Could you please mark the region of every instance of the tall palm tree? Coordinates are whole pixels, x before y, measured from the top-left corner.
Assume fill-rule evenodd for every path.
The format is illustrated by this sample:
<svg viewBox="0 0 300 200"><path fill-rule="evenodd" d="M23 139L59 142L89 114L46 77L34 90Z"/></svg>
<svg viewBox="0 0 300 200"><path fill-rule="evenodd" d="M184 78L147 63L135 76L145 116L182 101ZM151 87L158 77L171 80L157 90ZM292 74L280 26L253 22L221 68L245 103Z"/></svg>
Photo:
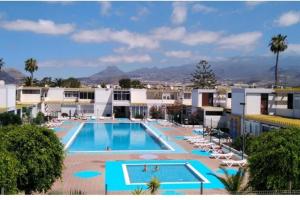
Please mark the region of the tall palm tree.
<svg viewBox="0 0 300 200"><path fill-rule="evenodd" d="M157 178L153 177L150 181L151 182L147 183L147 188L148 186L147 190L148 189L152 195L157 193L157 192L160 187L160 182Z"/></svg>
<svg viewBox="0 0 300 200"><path fill-rule="evenodd" d="M286 39L288 37L285 35L278 34L277 36L273 36L269 44L270 50L272 52L275 54L276 54L275 74L275 87L279 86L278 85L278 67L279 53L285 51L288 47Z"/></svg>
<svg viewBox="0 0 300 200"><path fill-rule="evenodd" d="M3 58L0 58L0 73L1 71L4 66L5 65L4 60Z"/></svg>
<svg viewBox="0 0 300 200"><path fill-rule="evenodd" d="M243 192L248 188L247 184L244 183L245 179L246 170L243 168L239 168L238 172L234 175L229 175L228 171L225 168L221 167L219 168L224 172L225 176L226 177L217 176L219 175L211 174L211 175L215 176L224 186L227 191L231 194L238 194Z"/></svg>
<svg viewBox="0 0 300 200"><path fill-rule="evenodd" d="M29 72L31 74L30 79L31 77L31 84L32 86L33 77L33 73L38 70L38 68L37 61L35 59L31 58L25 61L25 70Z"/></svg>
<svg viewBox="0 0 300 200"><path fill-rule="evenodd" d="M54 81L54 86L58 87L62 87L63 83L63 79L59 78L56 78Z"/></svg>

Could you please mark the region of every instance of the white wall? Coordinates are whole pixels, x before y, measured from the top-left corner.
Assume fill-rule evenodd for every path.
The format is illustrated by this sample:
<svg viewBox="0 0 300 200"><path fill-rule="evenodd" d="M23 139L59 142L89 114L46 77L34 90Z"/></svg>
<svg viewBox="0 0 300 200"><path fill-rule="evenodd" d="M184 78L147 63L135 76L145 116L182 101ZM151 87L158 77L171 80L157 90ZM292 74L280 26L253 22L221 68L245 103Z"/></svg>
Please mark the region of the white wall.
<svg viewBox="0 0 300 200"><path fill-rule="evenodd" d="M64 97L64 88L49 88L47 93L47 97L44 99L47 101L63 101Z"/></svg>
<svg viewBox="0 0 300 200"><path fill-rule="evenodd" d="M243 113L243 106L239 104L242 102L245 102L244 97L245 93L244 95L244 91L243 89L239 89L235 88L236 89L232 89L232 98L231 102L232 114L237 115L242 115Z"/></svg>
<svg viewBox="0 0 300 200"><path fill-rule="evenodd" d="M37 103L41 102L41 93L41 89L36 89L34 90L39 90L40 92L39 94L23 94L23 90L22 92L23 89L21 89L20 94L20 102L23 103ZM30 88L29 90L31 90Z"/></svg>
<svg viewBox="0 0 300 200"><path fill-rule="evenodd" d="M96 88L95 91L95 98L94 109L94 113L97 117L109 115L112 115L112 98L113 90L109 88L108 89L104 88Z"/></svg>
<svg viewBox="0 0 300 200"><path fill-rule="evenodd" d="M131 103L145 103L147 101L146 94L146 89L130 89L131 101Z"/></svg>
<svg viewBox="0 0 300 200"><path fill-rule="evenodd" d="M8 110L8 111L13 110L15 109L16 103L16 86L12 84L8 84L10 85L0 85L0 107L9 109Z"/></svg>
<svg viewBox="0 0 300 200"><path fill-rule="evenodd" d="M246 94L246 102L245 115L257 115L261 114L261 107L260 109L261 103L261 94Z"/></svg>

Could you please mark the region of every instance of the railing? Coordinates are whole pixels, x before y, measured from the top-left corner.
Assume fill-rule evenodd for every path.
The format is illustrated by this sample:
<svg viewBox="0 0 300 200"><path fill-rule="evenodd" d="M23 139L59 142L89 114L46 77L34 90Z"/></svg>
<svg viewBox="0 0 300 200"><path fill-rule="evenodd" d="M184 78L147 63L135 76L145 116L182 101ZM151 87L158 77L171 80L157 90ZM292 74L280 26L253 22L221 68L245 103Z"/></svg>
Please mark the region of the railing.
<svg viewBox="0 0 300 200"><path fill-rule="evenodd" d="M250 189L243 192L237 194L246 195L300 195L300 190L252 190Z"/></svg>

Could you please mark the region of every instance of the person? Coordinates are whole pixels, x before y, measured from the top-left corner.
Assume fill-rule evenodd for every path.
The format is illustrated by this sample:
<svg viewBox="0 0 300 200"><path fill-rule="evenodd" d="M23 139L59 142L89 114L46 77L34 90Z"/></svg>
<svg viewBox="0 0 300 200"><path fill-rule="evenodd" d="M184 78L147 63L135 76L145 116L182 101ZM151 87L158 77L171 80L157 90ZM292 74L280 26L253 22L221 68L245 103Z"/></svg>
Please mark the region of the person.
<svg viewBox="0 0 300 200"><path fill-rule="evenodd" d="M157 164L154 169L154 171L158 171L159 170L159 166Z"/></svg>
<svg viewBox="0 0 300 200"><path fill-rule="evenodd" d="M147 170L147 165L145 163L144 166L143 172L146 172Z"/></svg>

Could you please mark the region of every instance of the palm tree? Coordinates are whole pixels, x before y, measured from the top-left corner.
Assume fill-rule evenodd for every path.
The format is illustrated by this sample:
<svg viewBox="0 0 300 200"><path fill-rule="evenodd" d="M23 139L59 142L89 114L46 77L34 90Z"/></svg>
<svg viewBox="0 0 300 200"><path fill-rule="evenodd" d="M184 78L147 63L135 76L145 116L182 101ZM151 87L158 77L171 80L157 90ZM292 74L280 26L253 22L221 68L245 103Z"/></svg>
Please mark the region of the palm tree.
<svg viewBox="0 0 300 200"><path fill-rule="evenodd" d="M27 86L32 86L32 84L33 82L31 77L25 77L23 81L24 85Z"/></svg>
<svg viewBox="0 0 300 200"><path fill-rule="evenodd" d="M238 194L243 192L248 188L247 184L245 185L244 183L246 171L244 168L239 168L238 172L234 175L229 175L228 171L225 168L221 167L219 168L224 172L225 176L225 178L220 176L214 175L216 174L210 174L216 177L225 187L226 190L231 194Z"/></svg>
<svg viewBox="0 0 300 200"><path fill-rule="evenodd" d="M133 195L141 195L145 194L145 192L142 187L139 187L134 190L132 192Z"/></svg>
<svg viewBox="0 0 300 200"><path fill-rule="evenodd" d="M0 73L1 71L4 66L5 65L4 60L3 58L0 58Z"/></svg>
<svg viewBox="0 0 300 200"><path fill-rule="evenodd" d="M63 79L59 78L56 78L54 81L54 86L58 87L62 87L63 83Z"/></svg>
<svg viewBox="0 0 300 200"><path fill-rule="evenodd" d="M276 54L275 74L275 87L279 86L278 85L278 67L279 53L285 51L287 48L288 47L286 39L288 37L285 35L278 34L277 36L273 36L269 44L270 50L275 54Z"/></svg>
<svg viewBox="0 0 300 200"><path fill-rule="evenodd" d="M160 186L160 182L157 178L153 177L150 181L151 182L147 183L147 188L150 192L152 195L157 193L158 190Z"/></svg>
<svg viewBox="0 0 300 200"><path fill-rule="evenodd" d="M31 84L32 86L33 77L33 73L38 70L37 61L35 59L31 58L25 61L25 70L29 72L31 74L30 79L31 77Z"/></svg>

